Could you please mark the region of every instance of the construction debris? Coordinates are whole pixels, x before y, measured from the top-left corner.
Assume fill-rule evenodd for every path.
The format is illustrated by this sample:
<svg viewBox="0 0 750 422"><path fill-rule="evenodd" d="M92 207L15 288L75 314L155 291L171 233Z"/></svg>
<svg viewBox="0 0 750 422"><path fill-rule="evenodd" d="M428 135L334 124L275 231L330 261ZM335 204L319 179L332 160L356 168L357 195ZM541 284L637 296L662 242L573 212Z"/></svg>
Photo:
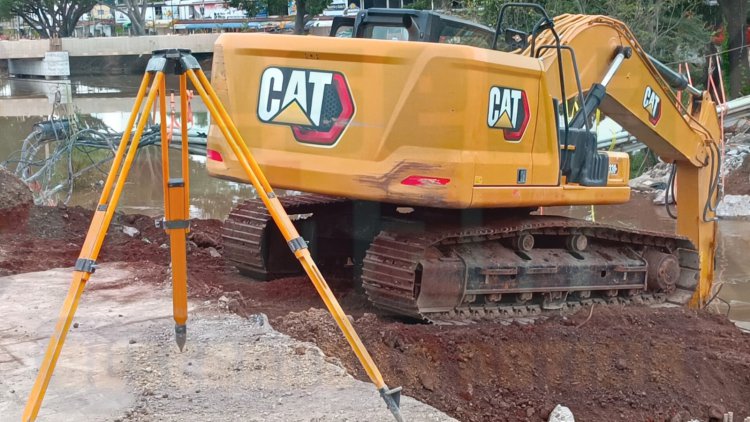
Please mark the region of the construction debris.
<svg viewBox="0 0 750 422"><path fill-rule="evenodd" d="M716 214L720 217L739 217L750 216L750 195L724 195L716 210Z"/></svg>
<svg viewBox="0 0 750 422"><path fill-rule="evenodd" d="M566 407L561 405L557 405L553 410L550 415L548 422L575 422L574 416L570 409Z"/></svg>
<svg viewBox="0 0 750 422"><path fill-rule="evenodd" d="M720 185L722 189L721 199L717 209L717 216L726 218L750 216L750 174L750 134L737 133L727 138L722 164L720 178ZM639 176L630 180L629 185L633 190L652 193L654 205L664 205L671 166L666 163L660 162ZM674 203L675 199L670 193L670 203Z"/></svg>

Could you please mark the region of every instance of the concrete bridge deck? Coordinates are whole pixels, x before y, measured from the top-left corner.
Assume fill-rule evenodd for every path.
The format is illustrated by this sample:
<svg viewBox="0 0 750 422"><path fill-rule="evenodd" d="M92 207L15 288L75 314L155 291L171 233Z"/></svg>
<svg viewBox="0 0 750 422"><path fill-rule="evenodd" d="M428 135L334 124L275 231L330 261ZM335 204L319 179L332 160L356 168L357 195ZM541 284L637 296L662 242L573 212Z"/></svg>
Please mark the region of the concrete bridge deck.
<svg viewBox="0 0 750 422"><path fill-rule="evenodd" d="M188 35L164 35L129 37L66 38L61 38L62 51L66 51L70 57L121 56L150 54L153 50L173 48L186 48L191 50L195 53L212 53L214 43L220 34L192 34ZM32 40L0 41L0 59L42 59L50 49L50 40Z"/></svg>

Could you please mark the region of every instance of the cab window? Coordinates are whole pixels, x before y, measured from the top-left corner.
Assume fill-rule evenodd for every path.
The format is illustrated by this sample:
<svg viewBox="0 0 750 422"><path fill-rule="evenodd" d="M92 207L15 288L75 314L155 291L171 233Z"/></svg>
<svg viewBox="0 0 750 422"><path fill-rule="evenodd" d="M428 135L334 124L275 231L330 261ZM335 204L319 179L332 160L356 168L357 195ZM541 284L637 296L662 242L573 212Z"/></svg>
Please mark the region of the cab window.
<svg viewBox="0 0 750 422"><path fill-rule="evenodd" d="M489 48L492 40L492 34L491 32L452 22L446 21L443 26L438 39L439 43L466 45L471 46L485 48Z"/></svg>

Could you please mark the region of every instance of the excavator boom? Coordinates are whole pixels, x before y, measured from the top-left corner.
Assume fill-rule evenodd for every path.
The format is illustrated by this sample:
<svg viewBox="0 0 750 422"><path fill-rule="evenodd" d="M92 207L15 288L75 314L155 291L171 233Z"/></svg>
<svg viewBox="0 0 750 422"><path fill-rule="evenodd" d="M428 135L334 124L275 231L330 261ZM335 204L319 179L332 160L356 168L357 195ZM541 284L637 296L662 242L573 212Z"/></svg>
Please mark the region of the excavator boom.
<svg viewBox="0 0 750 422"><path fill-rule="evenodd" d="M632 49L632 56L623 62L609 81L599 109L644 143L662 159L675 165L674 190L677 201L677 232L689 238L699 251L701 272L699 286L693 299L693 305L701 305L708 299L714 274L714 261L717 228L713 205L716 200L719 170L721 133L716 105L707 92L694 92L689 106L683 106L676 97L657 66L638 43L628 28L617 20L604 16L562 15L556 19L554 27L562 43L574 50L578 67L587 71L564 73L563 84L570 87L576 86L575 75L578 73L582 87L593 87L603 80L618 52L625 48ZM562 95L559 73L555 71L558 66L558 57L551 48L540 54L551 81L552 96ZM538 43L545 46L554 43L553 34L545 33L539 37ZM522 54L536 57L529 47ZM563 58L568 68L572 60Z"/></svg>

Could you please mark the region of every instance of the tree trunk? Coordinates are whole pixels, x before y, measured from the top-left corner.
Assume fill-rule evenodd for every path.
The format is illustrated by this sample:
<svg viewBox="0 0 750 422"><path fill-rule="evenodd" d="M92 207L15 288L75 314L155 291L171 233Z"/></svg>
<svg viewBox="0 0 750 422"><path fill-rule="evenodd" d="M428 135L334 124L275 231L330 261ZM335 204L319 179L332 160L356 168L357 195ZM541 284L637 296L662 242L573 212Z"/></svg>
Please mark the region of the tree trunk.
<svg viewBox="0 0 750 422"><path fill-rule="evenodd" d="M736 98L741 96L741 90L748 81L750 74L748 71L748 52L746 47L745 32L745 25L747 14L747 4L746 0L719 0L720 7L727 23L727 28L729 55L729 98Z"/></svg>
<svg viewBox="0 0 750 422"><path fill-rule="evenodd" d="M306 13L306 0L296 0L296 13L295 20L294 33L301 36L304 32L304 27L305 23L304 21L304 17Z"/></svg>

